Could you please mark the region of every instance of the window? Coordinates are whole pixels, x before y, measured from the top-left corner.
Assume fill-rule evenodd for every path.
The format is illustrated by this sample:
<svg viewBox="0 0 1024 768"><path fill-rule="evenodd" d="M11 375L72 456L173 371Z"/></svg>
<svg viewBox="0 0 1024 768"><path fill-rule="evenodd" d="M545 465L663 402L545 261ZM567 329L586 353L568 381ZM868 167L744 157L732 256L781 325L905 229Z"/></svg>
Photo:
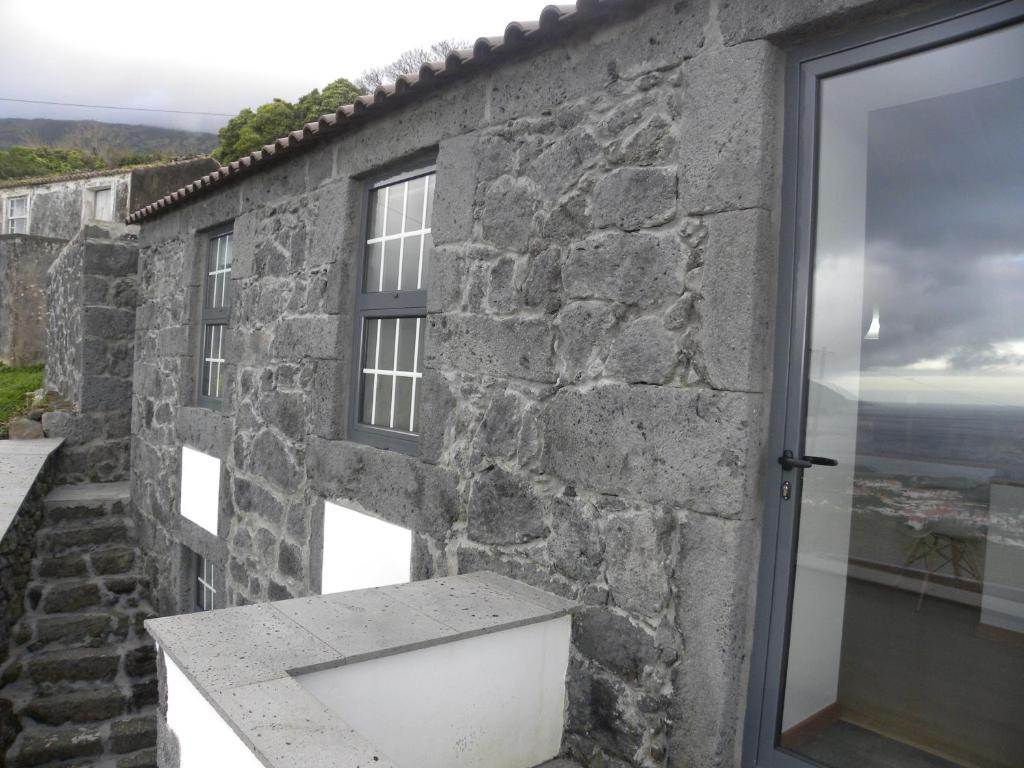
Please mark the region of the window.
<svg viewBox="0 0 1024 768"><path fill-rule="evenodd" d="M113 198L112 189L110 187L94 189L90 191L92 207L92 219L98 221L113 221L114 216L113 207Z"/></svg>
<svg viewBox="0 0 1024 768"><path fill-rule="evenodd" d="M198 554L194 554L193 606L196 611L213 611L215 598L217 591L215 587L215 571L214 564L209 560Z"/></svg>
<svg viewBox="0 0 1024 768"><path fill-rule="evenodd" d="M28 234L29 199L28 196L11 197L6 200L4 215L5 221L4 231L8 234Z"/></svg>
<svg viewBox="0 0 1024 768"><path fill-rule="evenodd" d="M433 248L431 233L432 200L435 186L433 167L420 169L376 182L368 186L367 219L357 300L355 397L353 405L351 437L370 444L411 453L415 451L420 409L417 398L420 387L426 319L426 278Z"/></svg>
<svg viewBox="0 0 1024 768"><path fill-rule="evenodd" d="M201 359L199 369L199 404L209 407L220 407L223 401L225 384L224 369L225 332L231 305L230 277L232 261L232 231L226 231L210 237L205 261L202 318Z"/></svg>

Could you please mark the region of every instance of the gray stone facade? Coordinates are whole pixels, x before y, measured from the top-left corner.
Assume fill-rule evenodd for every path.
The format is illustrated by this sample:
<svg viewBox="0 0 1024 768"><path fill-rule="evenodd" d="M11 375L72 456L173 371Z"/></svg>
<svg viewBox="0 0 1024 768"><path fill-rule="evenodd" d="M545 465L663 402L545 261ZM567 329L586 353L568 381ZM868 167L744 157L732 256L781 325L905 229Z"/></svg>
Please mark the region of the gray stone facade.
<svg viewBox="0 0 1024 768"><path fill-rule="evenodd" d="M127 479L130 450L130 420L136 293L137 245L133 229L115 225L108 228L84 227L50 268L46 330L48 338L45 386L71 405L72 410L44 413L43 428L49 436L66 438L58 459L59 470L65 482L113 482Z"/></svg>
<svg viewBox="0 0 1024 768"><path fill-rule="evenodd" d="M181 612L188 579L182 545L215 561L222 570L224 605L281 599L318 590L324 500L348 501L415 532L414 573L417 578L490 569L585 603L574 626L565 753L589 766L738 766L757 556L775 289L783 47L812 32L895 8L894 2L816 2L648 2L627 17L465 80L437 94L142 223L134 372L132 493L160 613ZM423 428L416 458L348 441L356 274L364 177L423 153L436 160L435 257L430 269ZM233 222L234 240L227 396L220 411L196 407L198 311L204 232ZM179 514L181 446L187 445L222 459L219 538Z"/></svg>
<svg viewBox="0 0 1024 768"><path fill-rule="evenodd" d="M19 235L0 235L0 362L15 365L38 364L45 359L46 339L46 272L64 245L63 240Z"/></svg>

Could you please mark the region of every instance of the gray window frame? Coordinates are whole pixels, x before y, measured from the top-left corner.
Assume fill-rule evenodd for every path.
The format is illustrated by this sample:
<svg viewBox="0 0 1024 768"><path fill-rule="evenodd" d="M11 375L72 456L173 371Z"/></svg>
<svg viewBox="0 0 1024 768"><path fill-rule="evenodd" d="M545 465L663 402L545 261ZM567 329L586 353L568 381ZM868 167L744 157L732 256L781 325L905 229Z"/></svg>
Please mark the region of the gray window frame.
<svg viewBox="0 0 1024 768"><path fill-rule="evenodd" d="M1024 21L1024 0L946 4L925 14L899 19L867 30L788 52L786 68L785 125L778 295L770 424L765 454L763 522L755 622L743 740L742 768L819 768L816 764L780 748L775 742L785 682L797 530L802 477L799 471L784 471L776 460L786 448L801 456L807 398L806 374L814 239L820 81L826 77L941 46ZM786 479L793 483L789 499L783 499L779 490Z"/></svg>
<svg viewBox="0 0 1024 768"><path fill-rule="evenodd" d="M349 409L348 440L413 456L419 453L419 435L360 423L362 384L361 380L363 349L363 333L366 320L380 318L422 317L426 323L427 313L427 289L374 293L367 293L364 288L367 253L367 231L369 224L371 196L375 190L423 176L435 174L434 184L436 192L436 163L434 159L426 160L422 158L402 165L399 169L372 177L364 182L359 227L359 243L355 285L356 293L352 343L352 372Z"/></svg>
<svg viewBox="0 0 1024 768"><path fill-rule="evenodd" d="M208 297L209 282L208 277L211 247L216 240L227 235L232 236L232 250L234 247L234 226L232 222L203 233L200 257L200 289L199 293L198 330L199 335L196 372L196 402L198 406L219 411L223 406L225 398L223 391L221 397L212 397L203 393L203 382L205 371L206 332L209 326L218 325L222 327L222 348L225 343L223 334L227 334L233 300L230 270L226 278L224 307L214 308L209 306Z"/></svg>

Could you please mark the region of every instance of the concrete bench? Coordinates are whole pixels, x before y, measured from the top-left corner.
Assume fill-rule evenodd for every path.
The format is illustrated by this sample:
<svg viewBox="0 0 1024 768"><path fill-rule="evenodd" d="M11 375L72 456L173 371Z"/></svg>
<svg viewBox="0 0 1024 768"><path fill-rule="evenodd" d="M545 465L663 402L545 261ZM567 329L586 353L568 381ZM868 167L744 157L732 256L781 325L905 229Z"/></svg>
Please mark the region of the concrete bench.
<svg viewBox="0 0 1024 768"><path fill-rule="evenodd" d="M380 768L532 768L556 757L561 743L572 610L576 604L496 574L475 574L146 621L164 656L166 672L161 681L167 696L167 728L177 736L181 768L213 764L252 768L376 766Z"/></svg>

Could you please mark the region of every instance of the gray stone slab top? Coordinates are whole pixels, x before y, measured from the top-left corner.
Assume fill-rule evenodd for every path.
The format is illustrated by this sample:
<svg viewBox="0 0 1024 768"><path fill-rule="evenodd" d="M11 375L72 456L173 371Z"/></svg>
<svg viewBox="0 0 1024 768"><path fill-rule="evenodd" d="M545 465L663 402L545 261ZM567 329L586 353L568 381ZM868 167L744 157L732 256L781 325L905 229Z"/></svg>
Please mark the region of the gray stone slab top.
<svg viewBox="0 0 1024 768"><path fill-rule="evenodd" d="M0 539L4 536L36 480L43 466L52 453L61 445L63 439L51 438L34 440L0 440Z"/></svg>
<svg viewBox="0 0 1024 768"><path fill-rule="evenodd" d="M145 625L160 647L267 768L287 768L291 766L351 768L373 764L376 768L395 768L374 746L297 684L293 676L555 619L573 612L578 604L493 573L479 572L453 577L149 620ZM339 757L351 755L351 761L341 764Z"/></svg>

